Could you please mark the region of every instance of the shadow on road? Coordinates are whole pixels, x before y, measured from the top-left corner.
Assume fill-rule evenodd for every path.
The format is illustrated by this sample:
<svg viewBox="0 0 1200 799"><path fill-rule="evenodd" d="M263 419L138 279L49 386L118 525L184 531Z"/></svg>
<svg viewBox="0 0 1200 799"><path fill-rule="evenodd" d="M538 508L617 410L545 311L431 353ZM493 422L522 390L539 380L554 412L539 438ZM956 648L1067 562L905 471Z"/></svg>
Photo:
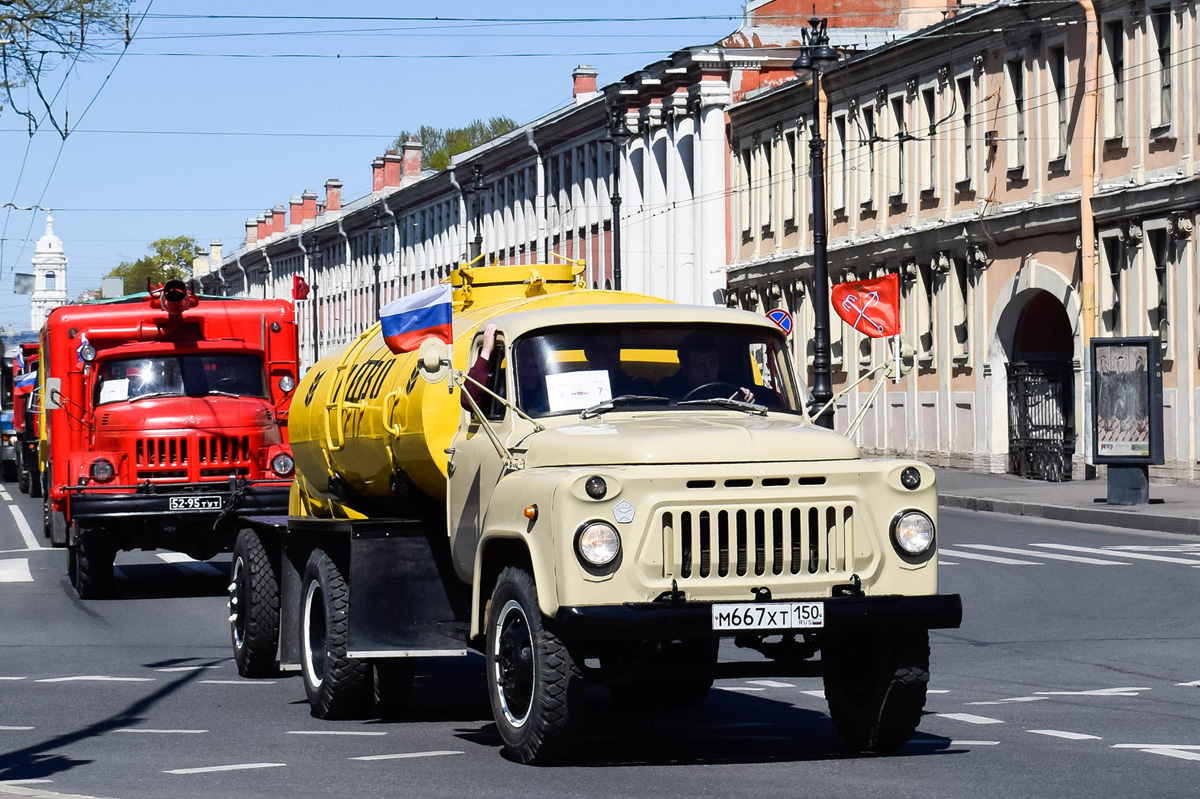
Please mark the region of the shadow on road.
<svg viewBox="0 0 1200 799"><path fill-rule="evenodd" d="M192 573L169 564L119 564L124 577L115 580L114 599L153 599L228 596L229 562L211 562L202 565L214 567L221 572L217 574Z"/></svg>
<svg viewBox="0 0 1200 799"><path fill-rule="evenodd" d="M73 759L54 751L86 739L100 736L118 729L134 726L143 720L142 714L164 699L204 674L204 669L199 669L182 675L134 702L118 713L69 733L57 736L18 750L0 754L0 781L39 779L62 773L92 761ZM221 664L222 659L197 662L197 666Z"/></svg>

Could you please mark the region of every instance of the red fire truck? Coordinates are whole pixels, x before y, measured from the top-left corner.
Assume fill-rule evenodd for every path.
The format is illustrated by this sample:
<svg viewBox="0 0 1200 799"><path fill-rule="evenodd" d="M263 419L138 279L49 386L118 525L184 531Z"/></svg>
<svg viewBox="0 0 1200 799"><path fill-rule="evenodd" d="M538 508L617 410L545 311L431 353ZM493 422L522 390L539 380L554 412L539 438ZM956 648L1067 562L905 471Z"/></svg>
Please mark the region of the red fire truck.
<svg viewBox="0 0 1200 799"><path fill-rule="evenodd" d="M19 490L35 498L42 497L41 474L39 464L39 418L34 394L39 368L38 341L19 343L20 356L14 359L13 376L13 424L16 435L16 469Z"/></svg>
<svg viewBox="0 0 1200 799"><path fill-rule="evenodd" d="M181 281L171 281L155 290L116 301L64 306L51 311L41 335L42 424L47 442L44 459L47 533L56 546L68 546L71 579L81 598L102 597L112 592L114 555L121 550L170 549L203 561L233 547L243 515L286 515L294 465L286 435L286 419L297 376L297 334L292 303L281 300L244 300L198 297Z"/></svg>

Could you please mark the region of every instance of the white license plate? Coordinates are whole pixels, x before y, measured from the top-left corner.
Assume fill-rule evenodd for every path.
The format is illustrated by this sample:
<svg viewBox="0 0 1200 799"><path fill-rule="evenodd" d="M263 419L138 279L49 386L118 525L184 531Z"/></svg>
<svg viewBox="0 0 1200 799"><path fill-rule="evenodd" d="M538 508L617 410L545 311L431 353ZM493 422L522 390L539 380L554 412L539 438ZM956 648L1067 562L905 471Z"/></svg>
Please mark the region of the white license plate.
<svg viewBox="0 0 1200 799"><path fill-rule="evenodd" d="M799 603L753 603L717 604L712 606L712 630L741 630L822 628L824 624L824 606L822 602L801 602Z"/></svg>
<svg viewBox="0 0 1200 799"><path fill-rule="evenodd" d="M177 496L169 498L169 510L178 511L220 510L223 505L221 496Z"/></svg>

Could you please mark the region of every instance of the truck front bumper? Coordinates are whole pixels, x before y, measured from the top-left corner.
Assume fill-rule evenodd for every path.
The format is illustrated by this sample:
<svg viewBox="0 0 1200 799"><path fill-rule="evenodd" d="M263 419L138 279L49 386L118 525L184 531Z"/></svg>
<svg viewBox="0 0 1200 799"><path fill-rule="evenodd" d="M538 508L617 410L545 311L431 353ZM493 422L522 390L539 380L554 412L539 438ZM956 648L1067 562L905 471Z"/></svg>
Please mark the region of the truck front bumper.
<svg viewBox="0 0 1200 799"><path fill-rule="evenodd" d="M287 513L291 480L241 481L234 483L194 483L140 487L135 491L115 491L94 488L90 486L68 487L71 518L80 520L107 519L118 517L154 517L171 516L194 523L214 523L221 517L241 517L253 515L283 515Z"/></svg>
<svg viewBox="0 0 1200 799"><path fill-rule="evenodd" d="M832 635L956 628L962 624L962 602L958 594L938 594L925 596L850 596L789 600L775 600L771 604L820 601L824 603L824 625L820 628L761 630L713 630L712 608L715 603L687 601L665 601L608 606L562 607L555 614L556 632L566 639L595 642L664 639L672 640L702 638L789 634L799 632L821 635Z"/></svg>

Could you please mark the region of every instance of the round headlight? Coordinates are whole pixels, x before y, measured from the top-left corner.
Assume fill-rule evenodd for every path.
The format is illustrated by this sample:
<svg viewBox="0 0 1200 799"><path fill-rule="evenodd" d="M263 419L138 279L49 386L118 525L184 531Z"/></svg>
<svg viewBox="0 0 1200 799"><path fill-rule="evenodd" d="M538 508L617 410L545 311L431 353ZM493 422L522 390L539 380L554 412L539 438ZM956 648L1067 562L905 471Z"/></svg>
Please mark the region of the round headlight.
<svg viewBox="0 0 1200 799"><path fill-rule="evenodd" d="M96 349L88 343L79 348L78 354L81 359L86 362L91 362L95 360L96 356Z"/></svg>
<svg viewBox="0 0 1200 799"><path fill-rule="evenodd" d="M602 499L606 496L607 490L607 485L604 479L599 476L593 476L588 478L585 484L585 491L590 498L598 500Z"/></svg>
<svg viewBox="0 0 1200 799"><path fill-rule="evenodd" d="M903 469L900 475L901 484L908 490L915 490L919 488L922 482L920 471L914 467L910 466Z"/></svg>
<svg viewBox="0 0 1200 799"><path fill-rule="evenodd" d="M919 511L906 511L897 516L893 524L892 538L895 544L903 554L920 555L927 551L933 544L935 533L933 522L927 515Z"/></svg>
<svg viewBox="0 0 1200 799"><path fill-rule="evenodd" d="M295 379L290 375L285 375L280 378L278 385L280 389L285 393L290 392L295 388Z"/></svg>
<svg viewBox="0 0 1200 799"><path fill-rule="evenodd" d="M594 566L601 566L611 563L617 556L620 550L620 539L616 530L610 525L604 522L589 522L580 532L577 538L577 547L580 557L587 563Z"/></svg>
<svg viewBox="0 0 1200 799"><path fill-rule="evenodd" d="M273 458L271 464L272 470L278 475L286 477L292 475L294 468L294 461L292 457L286 453L278 453Z"/></svg>
<svg viewBox="0 0 1200 799"><path fill-rule="evenodd" d="M97 459L90 465L90 477L97 482L104 483L111 481L115 475L115 469L112 463L105 459Z"/></svg>

